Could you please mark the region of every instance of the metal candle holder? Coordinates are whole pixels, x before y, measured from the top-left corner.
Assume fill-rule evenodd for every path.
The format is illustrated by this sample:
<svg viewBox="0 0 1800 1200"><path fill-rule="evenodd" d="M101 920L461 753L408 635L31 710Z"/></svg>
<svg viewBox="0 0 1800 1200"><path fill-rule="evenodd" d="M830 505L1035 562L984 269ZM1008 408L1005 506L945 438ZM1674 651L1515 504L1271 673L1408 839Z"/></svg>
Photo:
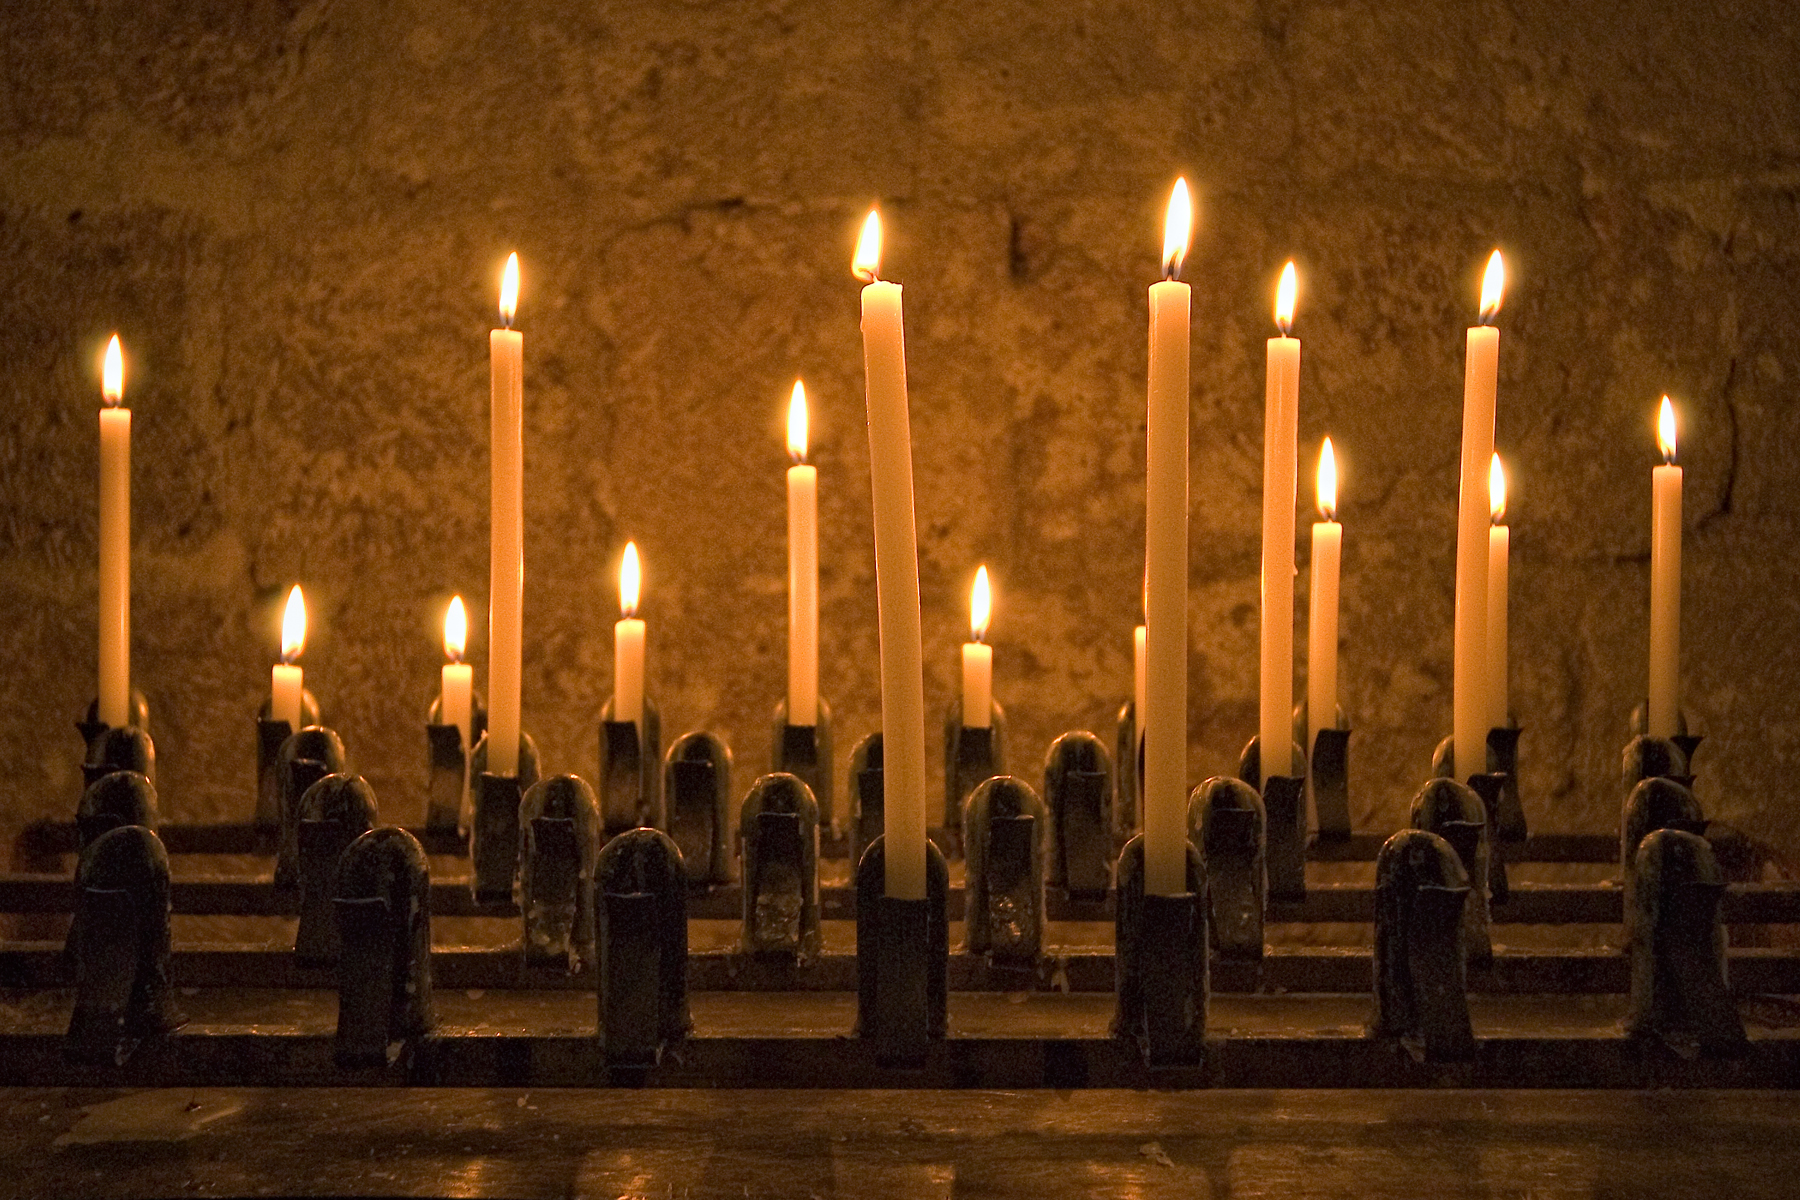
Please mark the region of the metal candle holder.
<svg viewBox="0 0 1800 1200"><path fill-rule="evenodd" d="M471 692L471 744L465 745L459 725L441 723L441 696L434 698L428 711L426 729L428 758L426 828L433 832L466 834L469 828L471 804L469 760L475 743L485 734L487 715L484 702L479 692Z"/></svg>
<svg viewBox="0 0 1800 1200"><path fill-rule="evenodd" d="M1488 772L1469 774L1464 781L1481 801L1485 820L1488 863L1485 883L1478 884L1484 906L1506 904L1510 897L1510 885L1505 863L1507 842L1522 843L1525 839L1524 817L1516 804L1516 781L1509 772L1495 770L1495 764L1504 760L1497 756L1496 745L1516 747L1518 729L1497 727L1489 732L1485 763ZM1434 750L1432 769L1434 778L1452 779L1454 767L1454 740L1445 736ZM1507 792L1511 787L1515 802L1508 803ZM1503 827L1516 836L1501 837Z"/></svg>
<svg viewBox="0 0 1800 1200"><path fill-rule="evenodd" d="M1503 727L1495 727L1488 732L1486 746L1486 765L1488 773L1502 777L1502 789L1494 832L1496 844L1517 844L1526 841L1528 831L1521 799L1518 775L1518 747L1522 729L1515 722Z"/></svg>
<svg viewBox="0 0 1800 1200"><path fill-rule="evenodd" d="M598 1029L603 1060L610 1072L640 1073L658 1064L666 1048L684 1038L691 1026L687 992L687 884L678 847L664 834L652 828L635 828L607 841L596 863L596 922L599 945Z"/></svg>
<svg viewBox="0 0 1800 1200"><path fill-rule="evenodd" d="M149 718L147 702L142 694L134 689L131 693L128 712L129 720L126 726L115 729L99 719L98 699L91 702L84 717L76 726L83 739L83 787L87 786L112 769L137 770L154 781L154 746L149 736Z"/></svg>
<svg viewBox="0 0 1800 1200"><path fill-rule="evenodd" d="M1718 910L1726 886L1714 854L1704 838L1674 828L1649 832L1639 847L1628 904L1636 910L1630 943L1631 973L1630 1007L1623 1027L1629 1037L1660 1040L1681 1054L1736 1058L1748 1052L1749 1044L1725 976L1725 936Z"/></svg>
<svg viewBox="0 0 1800 1200"><path fill-rule="evenodd" d="M594 881L600 834L598 803L591 786L575 775L561 775L538 781L523 794L519 816L523 839L521 874L521 904L524 962L529 967L556 967L573 974L594 957Z"/></svg>
<svg viewBox="0 0 1800 1200"><path fill-rule="evenodd" d="M1266 836L1263 801L1254 788L1235 778L1213 777L1194 789L1186 812L1189 839L1200 849L1207 887L1210 940L1223 959L1260 963L1264 954L1264 926L1267 897Z"/></svg>
<svg viewBox="0 0 1800 1200"><path fill-rule="evenodd" d="M1698 802L1689 788L1668 777L1652 777L1641 780L1629 793L1623 807L1621 822L1620 858L1622 884L1627 897L1633 894L1638 849L1649 834L1659 829L1675 829L1705 837L1707 825ZM1624 935L1629 944L1633 930L1635 906L1628 903L1623 908Z"/></svg>
<svg viewBox="0 0 1800 1200"><path fill-rule="evenodd" d="M1689 770L1696 750L1705 736L1691 731L1699 725L1684 708L1676 712L1676 731L1669 738L1681 751ZM1634 707L1629 720L1629 728L1634 736L1646 734L1648 705L1645 700Z"/></svg>
<svg viewBox="0 0 1800 1200"><path fill-rule="evenodd" d="M818 954L821 944L818 872L820 821L816 802L804 780L788 772L778 772L762 776L753 784L741 807L740 822L743 868L743 947L748 953L804 958Z"/></svg>
<svg viewBox="0 0 1800 1200"><path fill-rule="evenodd" d="M1117 794L1112 784L1111 765L1101 740L1086 731L1072 731L1059 736L1050 746L1044 767L1044 802L1048 812L1046 882L1078 895L1099 896L1110 886L1114 855Z"/></svg>
<svg viewBox="0 0 1800 1200"><path fill-rule="evenodd" d="M1464 1061L1474 1058L1475 1048L1467 1000L1462 918L1471 894L1470 882L1457 851L1439 835L1420 828L1399 831L1385 842L1377 858L1374 935L1374 1010L1369 1029L1371 1036L1398 1039L1426 1062Z"/></svg>
<svg viewBox="0 0 1800 1200"><path fill-rule="evenodd" d="M599 735L599 770L597 784L604 834L609 837L636 827L667 828L661 797L661 750L659 710L647 694L642 700L642 718L637 723L613 720L614 701L610 697L603 707Z"/></svg>
<svg viewBox="0 0 1800 1200"><path fill-rule="evenodd" d="M883 734L878 730L865 736L854 748L850 761L848 779L851 802L850 823L850 862L859 864L870 846L884 834Z"/></svg>
<svg viewBox="0 0 1800 1200"><path fill-rule="evenodd" d="M1327 842L1348 840L1352 832L1349 797L1348 749L1351 734L1340 706L1333 725L1320 729L1314 739L1309 757L1307 778L1319 839Z"/></svg>
<svg viewBox="0 0 1800 1200"><path fill-rule="evenodd" d="M717 736L706 732L690 732L675 740L662 763L664 808L667 822L666 829L680 851L690 887L705 888L731 882L730 825L731 751Z"/></svg>
<svg viewBox="0 0 1800 1200"><path fill-rule="evenodd" d="M280 890L296 890L299 886L299 845L300 801L310 787L325 777L345 770L345 753L341 739L334 731L321 726L309 726L295 733L283 742L277 757L280 809L280 833L274 870L274 884Z"/></svg>
<svg viewBox="0 0 1800 1200"><path fill-rule="evenodd" d="M155 830L159 823L159 808L156 788L147 776L135 771L119 770L104 775L90 783L84 790L76 815L78 850L83 855L90 844L108 830L122 826L136 825Z"/></svg>
<svg viewBox="0 0 1800 1200"><path fill-rule="evenodd" d="M1431 779L1416 796L1410 810L1411 827L1438 835L1455 850L1466 874L1471 894L1462 906L1463 947L1468 961L1479 966L1491 965L1493 958L1489 919L1488 873L1491 844L1483 800L1471 787L1445 777Z"/></svg>
<svg viewBox="0 0 1800 1200"><path fill-rule="evenodd" d="M91 747L96 738L112 727L99 717L99 701L96 697L87 708L82 719L76 722L76 728L82 737L84 747ZM128 704L128 725L148 731L150 727L147 701L143 693L134 688L130 692Z"/></svg>
<svg viewBox="0 0 1800 1200"><path fill-rule="evenodd" d="M121 1066L143 1040L171 1032L186 1021L177 1011L170 981L170 881L168 856L155 833L141 826L123 826L103 833L89 848L79 871L78 927L82 932L74 947L76 999L65 1043L65 1055L73 1062Z"/></svg>
<svg viewBox="0 0 1800 1200"><path fill-rule="evenodd" d="M276 832L282 826L281 805L281 773L278 769L279 752L282 745L296 730L285 720L272 719L272 697L264 696L256 718L257 797L254 819L260 829ZM301 723L303 727L322 725L319 703L310 690L303 688L301 700Z"/></svg>
<svg viewBox="0 0 1800 1200"><path fill-rule="evenodd" d="M1120 707L1115 724L1114 761L1115 767L1112 812L1114 820L1114 842L1120 845L1139 831L1142 808L1143 748L1142 736L1138 726L1134 699L1129 699Z"/></svg>
<svg viewBox="0 0 1800 1200"><path fill-rule="evenodd" d="M1238 778L1260 792L1264 807L1268 893L1271 900L1296 902L1304 900L1306 892L1305 873L1307 834L1305 778L1287 774L1263 776L1260 741L1258 736L1251 739L1240 756ZM1297 745L1290 744L1290 763L1305 763L1304 751Z"/></svg>
<svg viewBox="0 0 1800 1200"><path fill-rule="evenodd" d="M1690 771L1688 755L1675 740L1637 734L1627 745L1623 754L1621 776L1623 792L1628 795L1641 781L1651 778L1667 778L1691 789L1694 779Z"/></svg>
<svg viewBox="0 0 1800 1200"><path fill-rule="evenodd" d="M820 695L815 725L793 725L788 722L785 698L776 705L773 721L772 771L794 774L807 784L817 804L821 831L835 836L838 829L838 815L834 800L832 770L832 723L829 703Z"/></svg>
<svg viewBox="0 0 1800 1200"><path fill-rule="evenodd" d="M967 950L972 954L986 955L991 964L1023 970L1033 968L1043 953L1045 908L1045 848L1048 814L1043 803L1027 783L1009 775L984 780L970 796L965 808L963 826L966 856L965 911Z"/></svg>
<svg viewBox="0 0 1800 1200"><path fill-rule="evenodd" d="M947 1029L948 922L947 917L948 869L945 857L935 844L926 841L926 897L915 901L886 895L884 835L876 837L861 856L855 874L858 1002L856 1034L870 1043L875 1061L881 1067L915 1069L925 1066L932 1042L944 1038Z"/></svg>
<svg viewBox="0 0 1800 1200"><path fill-rule="evenodd" d="M1125 844L1117 865L1115 932L1116 995L1113 1036L1137 1044L1147 1067L1167 1068L1199 1065L1204 1055L1209 976L1205 870L1200 855L1192 843L1186 843L1186 893L1165 896L1146 893L1144 885L1144 838L1138 834Z"/></svg>
<svg viewBox="0 0 1800 1200"><path fill-rule="evenodd" d="M334 903L341 949L338 971L339 1008L335 1050L336 1063L344 1069L379 1068L395 1061L406 1045L428 1035L435 1026L432 996L429 867L421 844L403 829L389 826L366 831L347 848L340 859Z"/></svg>
<svg viewBox="0 0 1800 1200"><path fill-rule="evenodd" d="M519 867L521 838L519 816L523 794L539 779L539 763L536 745L528 733L520 732L516 774L505 776L488 772L488 738L484 735L477 744L470 760L473 801L470 836L471 888L476 902L499 904L511 902Z"/></svg>
<svg viewBox="0 0 1800 1200"><path fill-rule="evenodd" d="M945 798L943 826L949 846L960 852L961 846L963 808L969 795L985 780L1005 773L1005 714L997 702L991 702L990 725L986 728L964 726L961 701L952 701L946 710L944 726Z"/></svg>
<svg viewBox="0 0 1800 1200"><path fill-rule="evenodd" d="M374 791L360 775L331 774L310 787L300 800L298 842L300 893L299 917L295 945L295 962L304 967L330 966L338 960L340 949L334 904L339 864L346 849L378 822L378 810Z"/></svg>

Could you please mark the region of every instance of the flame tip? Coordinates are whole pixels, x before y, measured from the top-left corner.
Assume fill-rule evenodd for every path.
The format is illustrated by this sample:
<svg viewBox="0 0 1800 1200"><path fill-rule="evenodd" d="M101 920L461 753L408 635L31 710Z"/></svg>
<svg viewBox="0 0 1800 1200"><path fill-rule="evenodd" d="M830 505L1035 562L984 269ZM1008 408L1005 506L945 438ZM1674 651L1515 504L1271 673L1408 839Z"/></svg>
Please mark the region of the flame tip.
<svg viewBox="0 0 1800 1200"><path fill-rule="evenodd" d="M805 387L802 380L797 379L791 392L787 422L787 449L792 460L797 465L805 462L809 443L809 419Z"/></svg>
<svg viewBox="0 0 1800 1200"><path fill-rule="evenodd" d="M854 254L852 268L854 275L866 283L879 281L879 269L882 246L882 224L877 205L870 210L864 222Z"/></svg>
<svg viewBox="0 0 1800 1200"><path fill-rule="evenodd" d="M466 649L467 629L467 620L465 607L460 595L454 595L447 609L444 624L444 643L446 656L454 663L461 663Z"/></svg>
<svg viewBox="0 0 1800 1200"><path fill-rule="evenodd" d="M1283 336L1287 336L1291 330L1297 294L1297 275L1294 262L1290 259L1282 270L1278 285L1275 306L1275 321Z"/></svg>
<svg viewBox="0 0 1800 1200"><path fill-rule="evenodd" d="M983 564L978 567L972 586L970 603L971 629L973 640L978 643L983 642L991 620L991 589L987 567Z"/></svg>
<svg viewBox="0 0 1800 1200"><path fill-rule="evenodd" d="M1334 522L1337 505L1338 475L1334 450L1330 437L1326 435L1321 446L1316 487L1317 508L1324 520Z"/></svg>
<svg viewBox="0 0 1800 1200"><path fill-rule="evenodd" d="M119 336L115 331L110 338L103 355L102 378L103 399L108 407L116 406L121 403L123 392L123 373L122 350Z"/></svg>
<svg viewBox="0 0 1800 1200"><path fill-rule="evenodd" d="M1500 455L1496 452L1491 456L1489 477L1490 511L1492 524L1500 524L1505 516L1507 507L1507 478Z"/></svg>
<svg viewBox="0 0 1800 1200"><path fill-rule="evenodd" d="M304 649L307 623L303 591L297 582L291 589L285 606L282 624L282 662L290 664L297 660Z"/></svg>
<svg viewBox="0 0 1800 1200"><path fill-rule="evenodd" d="M1185 177L1179 177L1172 189L1166 212L1162 262L1164 280L1175 280L1179 278L1191 237L1193 214L1193 207Z"/></svg>
<svg viewBox="0 0 1800 1200"><path fill-rule="evenodd" d="M620 595L622 616L627 619L634 617L639 604L641 585L641 567L635 541L628 541L622 558L620 572Z"/></svg>
<svg viewBox="0 0 1800 1200"><path fill-rule="evenodd" d="M1678 431L1672 401L1666 393L1662 398L1658 416L1658 443L1666 465L1673 465L1676 461L1678 442Z"/></svg>
<svg viewBox="0 0 1800 1200"><path fill-rule="evenodd" d="M1505 284L1505 266L1501 251L1497 247L1491 254L1484 272L1481 289L1480 312L1482 325L1491 324L1503 303Z"/></svg>
<svg viewBox="0 0 1800 1200"><path fill-rule="evenodd" d="M503 324L509 329L516 314L519 286L519 263L517 251L510 252L503 270L499 306Z"/></svg>

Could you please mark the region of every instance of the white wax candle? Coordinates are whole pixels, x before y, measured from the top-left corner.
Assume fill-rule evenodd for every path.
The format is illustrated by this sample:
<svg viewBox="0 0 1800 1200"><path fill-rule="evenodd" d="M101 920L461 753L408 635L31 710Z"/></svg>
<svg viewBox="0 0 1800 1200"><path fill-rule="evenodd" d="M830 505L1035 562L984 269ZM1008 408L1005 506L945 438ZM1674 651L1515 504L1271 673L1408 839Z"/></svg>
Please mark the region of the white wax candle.
<svg viewBox="0 0 1800 1200"><path fill-rule="evenodd" d="M817 469L804 461L807 453L807 407L803 384L797 380L791 396L788 427L788 449L795 462L787 471L789 575L789 647L787 721L792 726L814 726L818 716L818 574Z"/></svg>
<svg viewBox="0 0 1800 1200"><path fill-rule="evenodd" d="M99 501L98 717L107 725L118 729L130 723L129 645L130 641L130 483L131 411L122 405L123 373L120 343L116 333L107 346L103 371L104 406L99 414L100 460Z"/></svg>
<svg viewBox="0 0 1800 1200"><path fill-rule="evenodd" d="M1293 692L1293 595L1296 483L1297 394L1301 343L1288 335L1294 305L1295 275L1291 261L1284 269L1278 291L1276 320L1283 333L1267 342L1264 457L1262 587L1261 597L1259 742L1263 777L1295 774L1291 753Z"/></svg>
<svg viewBox="0 0 1800 1200"><path fill-rule="evenodd" d="M640 587L640 565L635 543L628 543L622 560L620 589L622 618L615 624L615 679L612 717L615 721L637 723L643 718L645 677L645 622L635 617Z"/></svg>
<svg viewBox="0 0 1800 1200"><path fill-rule="evenodd" d="M856 274L868 281L861 294L861 304L876 560L882 701L885 894L900 899L926 898L925 754L922 643L909 416L904 354L902 288L878 279L880 219L871 211L854 258Z"/></svg>
<svg viewBox="0 0 1800 1200"><path fill-rule="evenodd" d="M1463 418L1456 570L1453 671L1453 775L1460 780L1485 771L1490 698L1487 679L1487 531L1491 523L1486 486L1494 434L1499 331L1486 323L1468 330ZM1489 322L1498 310L1503 282L1503 264L1498 250L1489 260L1482 290L1482 319Z"/></svg>
<svg viewBox="0 0 1800 1200"><path fill-rule="evenodd" d="M1487 673L1490 695L1488 723L1491 728L1504 728L1510 725L1508 623L1510 528L1504 523L1506 490L1504 470L1496 453L1491 460L1489 491L1492 523L1488 535L1487 656Z"/></svg>
<svg viewBox="0 0 1800 1200"><path fill-rule="evenodd" d="M1308 633L1307 702L1308 730L1305 752L1311 754L1321 730L1335 727L1338 698L1338 636L1342 525L1335 520L1337 482L1334 452L1328 437L1321 451L1317 504L1322 519L1312 525L1311 541Z"/></svg>
<svg viewBox="0 0 1800 1200"><path fill-rule="evenodd" d="M290 592L284 612L282 627L282 661L272 668L270 714L272 720L286 721L293 732L302 728L303 670L296 662L304 647L306 619L303 594L297 583Z"/></svg>
<svg viewBox="0 0 1800 1200"><path fill-rule="evenodd" d="M444 640L445 652L450 661L442 667L439 712L439 723L458 727L465 750L472 748L472 666L462 661L466 645L466 612L460 597L455 596L446 613Z"/></svg>
<svg viewBox="0 0 1800 1200"><path fill-rule="evenodd" d="M507 777L517 774L521 719L523 546L522 451L522 333L509 327L517 309L518 263L516 253L508 257L501 290L501 314L506 327L490 331L491 382L490 616L488 703L489 710L487 771Z"/></svg>
<svg viewBox="0 0 1800 1200"><path fill-rule="evenodd" d="M1653 469L1653 502L1651 555L1651 597L1647 733L1657 737L1671 737L1679 731L1680 696L1679 692L1683 470L1676 463L1676 432L1672 405L1665 395L1659 417L1659 439L1666 463Z"/></svg>
<svg viewBox="0 0 1800 1200"><path fill-rule="evenodd" d="M1133 685L1134 719L1138 736L1141 736L1144 727L1146 696L1146 626L1140 625L1133 630L1133 646L1134 680Z"/></svg>
<svg viewBox="0 0 1800 1200"><path fill-rule="evenodd" d="M1144 727L1144 812L1145 890L1151 894L1174 895L1186 893L1187 587L1187 541L1190 335L1190 288L1177 278L1187 244L1191 213L1184 179L1176 184L1165 229L1164 279L1149 288L1149 363L1147 413L1146 612L1146 667Z"/></svg>
<svg viewBox="0 0 1800 1200"><path fill-rule="evenodd" d="M971 631L974 640L962 646L962 682L961 701L962 725L967 728L987 728L991 726L992 702L992 648L984 643L991 610L991 599L986 568L982 566L978 570L971 594Z"/></svg>

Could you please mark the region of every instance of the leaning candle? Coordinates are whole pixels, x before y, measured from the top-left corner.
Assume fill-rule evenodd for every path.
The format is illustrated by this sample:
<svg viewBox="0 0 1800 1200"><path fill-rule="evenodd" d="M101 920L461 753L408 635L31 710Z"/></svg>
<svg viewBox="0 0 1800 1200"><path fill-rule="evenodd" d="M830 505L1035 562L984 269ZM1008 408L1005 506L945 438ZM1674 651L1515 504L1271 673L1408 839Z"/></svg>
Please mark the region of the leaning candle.
<svg viewBox="0 0 1800 1200"><path fill-rule="evenodd" d="M459 728L463 747L471 747L472 722L472 667L463 661L467 632L466 612L460 596L454 596L448 608L444 625L444 651L449 660L441 669L439 723L446 725L454 725Z"/></svg>
<svg viewBox="0 0 1800 1200"><path fill-rule="evenodd" d="M1679 733L1679 686L1683 470L1676 462L1677 440L1675 418L1670 398L1664 395L1659 413L1658 439L1664 462L1653 469L1653 502L1651 556L1651 591L1647 734L1667 738Z"/></svg>
<svg viewBox="0 0 1800 1200"><path fill-rule="evenodd" d="M1178 178L1168 206L1163 253L1163 279L1149 288L1149 357L1147 410L1145 712L1139 717L1144 731L1144 815L1145 888L1150 894L1171 895L1186 893L1187 577L1188 437L1190 341L1190 288L1178 278L1188 243L1192 217L1186 181Z"/></svg>
<svg viewBox="0 0 1800 1200"><path fill-rule="evenodd" d="M123 371L120 341L115 333L106 347L102 374L104 407L99 412L100 462L99 500L98 717L105 724L118 729L129 724L130 562L130 483L131 411L122 405Z"/></svg>
<svg viewBox="0 0 1800 1200"><path fill-rule="evenodd" d="M876 563L882 709L885 894L898 899L921 900L926 897L925 759L922 642L910 434L903 334L902 287L878 278L882 222L873 210L864 224L853 262L853 272L865 282L861 302Z"/></svg>
<svg viewBox="0 0 1800 1200"><path fill-rule="evenodd" d="M1504 522L1506 507L1506 477L1498 453L1492 455L1489 482L1491 521L1488 537L1487 646L1487 675L1490 693L1488 724L1490 728L1504 728L1510 725L1508 657L1508 609L1510 530Z"/></svg>
<svg viewBox="0 0 1800 1200"><path fill-rule="evenodd" d="M791 395L788 418L787 447L794 464L787 471L789 575L789 652L787 724L795 726L815 726L818 718L818 576L817 469L805 462L808 446L808 414L804 385L797 379Z"/></svg>
<svg viewBox="0 0 1800 1200"><path fill-rule="evenodd" d="M304 648L306 632L306 612L301 588L297 583L291 590L285 607L282 625L282 644L281 661L272 668L270 720L287 722L292 732L302 728L303 670L296 662Z"/></svg>
<svg viewBox="0 0 1800 1200"><path fill-rule="evenodd" d="M1493 449L1499 333L1491 324L1500 307L1504 284L1503 260L1497 249L1488 261L1481 292L1481 324L1467 330L1467 340L1455 588L1453 678L1453 776L1463 778L1486 771L1486 745L1491 703L1487 680L1487 568L1486 535L1491 522L1485 484Z"/></svg>
<svg viewBox="0 0 1800 1200"><path fill-rule="evenodd" d="M1337 494L1337 472L1331 440L1327 436L1321 450L1318 470L1316 502L1321 519L1312 525L1310 567L1307 685L1307 754L1313 753L1320 730L1335 728L1338 697L1338 634L1342 525L1336 520Z"/></svg>
<svg viewBox="0 0 1800 1200"><path fill-rule="evenodd" d="M518 257L510 254L503 273L500 302L503 327L491 331L491 442L488 772L509 777L517 773L521 698L523 554L522 451L522 334L510 327L516 312L519 283Z"/></svg>
<svg viewBox="0 0 1800 1200"><path fill-rule="evenodd" d="M622 618L615 625L615 681L612 720L637 724L643 716L645 667L645 622L635 616L638 605L641 580L639 558L634 542L628 542L622 559L620 575L620 599Z"/></svg>
<svg viewBox="0 0 1800 1200"><path fill-rule="evenodd" d="M1296 480L1297 397L1301 343L1290 336L1296 288L1295 268L1290 261L1281 273L1274 314L1281 335L1267 341L1265 409L1259 747L1263 777L1295 773L1291 756L1293 687L1293 593Z"/></svg>
<svg viewBox="0 0 1800 1200"><path fill-rule="evenodd" d="M993 650L985 642L991 611L991 599L987 569L984 564L978 568L972 587L970 604L972 640L962 646L962 680L961 709L963 726L969 728L988 728L991 724Z"/></svg>

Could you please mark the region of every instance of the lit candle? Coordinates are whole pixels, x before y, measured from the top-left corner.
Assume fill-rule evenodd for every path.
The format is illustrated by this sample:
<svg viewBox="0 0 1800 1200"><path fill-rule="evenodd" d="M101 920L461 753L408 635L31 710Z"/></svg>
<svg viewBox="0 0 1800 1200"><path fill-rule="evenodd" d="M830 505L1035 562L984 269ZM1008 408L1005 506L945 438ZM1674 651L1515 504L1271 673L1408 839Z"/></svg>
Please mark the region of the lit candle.
<svg viewBox="0 0 1800 1200"><path fill-rule="evenodd" d="M992 609L987 569L984 565L979 567L972 586L970 604L972 641L962 646L962 725L969 728L988 728L991 724L993 651L984 641Z"/></svg>
<svg viewBox="0 0 1800 1200"><path fill-rule="evenodd" d="M1679 685L1683 471L1676 463L1677 442L1675 417L1670 398L1663 396L1658 421L1658 441L1665 463L1653 469L1650 639L1647 732L1655 737L1671 737L1679 731Z"/></svg>
<svg viewBox="0 0 1800 1200"><path fill-rule="evenodd" d="M1267 341L1265 418L1259 744L1263 777L1295 774L1291 755L1293 688L1293 594L1296 488L1297 396L1301 343L1290 335L1297 282L1293 262L1287 263L1280 277L1274 313L1280 335Z"/></svg>
<svg viewBox="0 0 1800 1200"><path fill-rule="evenodd" d="M635 616L639 601L641 575L638 553L634 542L628 542L622 560L620 574L620 601L622 617L615 625L615 682L612 720L637 724L643 716L645 668L645 622Z"/></svg>
<svg viewBox="0 0 1800 1200"><path fill-rule="evenodd" d="M797 380L792 391L788 415L787 448L793 463L787 471L789 578L789 646L787 723L796 726L816 726L818 711L818 575L817 468L805 462L808 448L808 414L804 384Z"/></svg>
<svg viewBox="0 0 1800 1200"><path fill-rule="evenodd" d="M1459 779L1486 771L1486 744L1491 702L1487 676L1487 570L1486 535L1491 523L1485 483L1493 448L1499 336L1492 323L1500 307L1504 285L1503 259L1496 249L1487 264L1481 291L1481 325L1467 329L1467 340L1456 567L1453 673L1453 775Z"/></svg>
<svg viewBox="0 0 1800 1200"><path fill-rule="evenodd" d="M1312 525L1310 565L1309 640L1307 678L1308 690L1307 709L1308 721L1307 754L1313 752L1320 730L1336 728L1339 606L1342 525L1336 520L1337 494L1337 471L1332 443L1327 436L1321 449L1317 477L1316 503L1321 519Z"/></svg>
<svg viewBox="0 0 1800 1200"><path fill-rule="evenodd" d="M500 776L517 775L521 722L523 546L522 457L522 334L510 327L516 313L519 285L518 259L515 252L507 258L501 286L500 309L503 327L491 331L491 472L488 772Z"/></svg>
<svg viewBox="0 0 1800 1200"><path fill-rule="evenodd" d="M1190 288L1178 278L1189 240L1192 213L1185 179L1178 179L1168 205L1163 252L1163 279L1149 288L1149 358L1147 412L1146 617L1144 740L1144 811L1145 889L1151 894L1174 895L1186 893L1187 583L1188 444L1190 337Z"/></svg>
<svg viewBox="0 0 1800 1200"><path fill-rule="evenodd" d="M861 302L877 579L882 708L885 893L897 899L918 900L926 897L925 753L922 645L911 450L903 332L902 287L878 278L882 225L877 211L870 212L858 241L852 269L865 282Z"/></svg>
<svg viewBox="0 0 1800 1200"><path fill-rule="evenodd" d="M1506 507L1506 476L1498 453L1491 457L1489 485L1491 519L1488 547L1487 638L1487 675L1491 697L1488 721L1490 728L1504 728L1510 725L1508 657L1508 608L1510 529L1504 522Z"/></svg>
<svg viewBox="0 0 1800 1200"><path fill-rule="evenodd" d="M102 373L104 407L99 412L100 460L99 502L98 717L106 725L119 729L130 723L129 681L130 579L130 481L131 411L122 405L123 370L120 340L115 333L106 347Z"/></svg>
<svg viewBox="0 0 1800 1200"><path fill-rule="evenodd" d="M465 608L460 596L454 596L448 608L444 625L444 651L449 660L441 669L441 684L439 718L440 724L457 726L460 730L462 743L465 748L471 747L472 721L472 667L463 661L467 628Z"/></svg>
<svg viewBox="0 0 1800 1200"><path fill-rule="evenodd" d="M297 583L290 592L284 612L281 641L281 662L272 667L272 680L270 714L272 720L287 722L292 732L302 728L303 671L297 661L304 648L306 632L306 612L301 588Z"/></svg>

